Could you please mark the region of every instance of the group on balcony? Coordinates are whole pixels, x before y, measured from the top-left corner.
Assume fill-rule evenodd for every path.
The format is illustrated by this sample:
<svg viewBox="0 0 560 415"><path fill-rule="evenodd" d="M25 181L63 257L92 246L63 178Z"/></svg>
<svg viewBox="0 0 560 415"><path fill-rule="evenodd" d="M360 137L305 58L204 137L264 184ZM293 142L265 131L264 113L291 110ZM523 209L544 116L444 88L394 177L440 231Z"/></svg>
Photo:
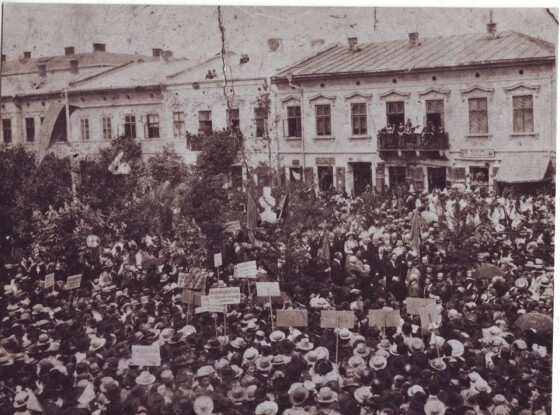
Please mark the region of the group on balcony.
<svg viewBox="0 0 560 415"><path fill-rule="evenodd" d="M382 149L407 150L420 150L422 149L435 150L447 149L447 135L444 130L442 125L435 126L431 121L418 133L415 131L421 126L413 126L411 120L407 119L406 123L392 124L389 121L386 126L381 129L378 134L379 140L379 147Z"/></svg>

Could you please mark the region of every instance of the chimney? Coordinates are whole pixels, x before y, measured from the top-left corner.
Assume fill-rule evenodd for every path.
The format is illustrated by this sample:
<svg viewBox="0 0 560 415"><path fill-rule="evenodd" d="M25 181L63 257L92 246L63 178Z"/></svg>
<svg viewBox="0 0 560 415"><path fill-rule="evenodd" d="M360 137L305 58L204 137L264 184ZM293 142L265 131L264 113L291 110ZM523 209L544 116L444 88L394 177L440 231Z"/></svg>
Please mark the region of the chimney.
<svg viewBox="0 0 560 415"><path fill-rule="evenodd" d="M496 38L497 30L497 24L493 22L489 22L491 23L487 23L487 37L491 39Z"/></svg>
<svg viewBox="0 0 560 415"><path fill-rule="evenodd" d="M39 77L45 78L47 75L46 68L46 64L39 64L38 67L39 73Z"/></svg>
<svg viewBox="0 0 560 415"><path fill-rule="evenodd" d="M31 52L29 51L24 51L23 54L24 59L30 59L31 57Z"/></svg>
<svg viewBox="0 0 560 415"><path fill-rule="evenodd" d="M152 51L152 56L155 57L159 57L161 56L162 50L161 48L153 48Z"/></svg>
<svg viewBox="0 0 560 415"><path fill-rule="evenodd" d="M70 47L65 47L64 49L66 57L67 56L72 55L76 52L74 52L74 47L72 46Z"/></svg>
<svg viewBox="0 0 560 415"><path fill-rule="evenodd" d="M80 73L79 72L78 60L76 59L72 59L74 60L70 60L70 69L71 73L76 74Z"/></svg>
<svg viewBox="0 0 560 415"><path fill-rule="evenodd" d="M1 61L4 62L7 60L7 56L4 54L2 54L1 57Z"/></svg>
<svg viewBox="0 0 560 415"><path fill-rule="evenodd" d="M163 62L168 63L173 62L173 55L172 51L168 50L162 50L161 53L160 58Z"/></svg>
<svg viewBox="0 0 560 415"><path fill-rule="evenodd" d="M94 43L93 46L93 51L96 52L105 52L106 50L106 45L102 43Z"/></svg>
<svg viewBox="0 0 560 415"><path fill-rule="evenodd" d="M353 52L356 51L357 47L358 40L357 37L350 37L352 38L348 38L348 42L349 50Z"/></svg>
<svg viewBox="0 0 560 415"><path fill-rule="evenodd" d="M418 32L411 32L413 33L409 33L409 46L411 47L415 47L420 45Z"/></svg>

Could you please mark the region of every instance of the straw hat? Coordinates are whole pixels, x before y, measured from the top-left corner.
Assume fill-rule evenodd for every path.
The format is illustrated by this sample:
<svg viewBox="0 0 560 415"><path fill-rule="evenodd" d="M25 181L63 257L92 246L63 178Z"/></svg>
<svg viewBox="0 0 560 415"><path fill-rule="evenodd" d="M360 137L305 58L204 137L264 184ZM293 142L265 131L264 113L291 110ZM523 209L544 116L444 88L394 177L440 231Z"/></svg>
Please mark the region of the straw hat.
<svg viewBox="0 0 560 415"><path fill-rule="evenodd" d="M375 355L370 358L369 362L369 366L376 371L378 371L384 369L387 365L387 359L383 356L377 355Z"/></svg>
<svg viewBox="0 0 560 415"><path fill-rule="evenodd" d="M276 415L278 411L278 406L275 402L271 401L265 401L261 403L255 408L255 414L258 415Z"/></svg>
<svg viewBox="0 0 560 415"><path fill-rule="evenodd" d="M193 408L196 414L199 415L208 415L212 414L214 408L214 404L212 399L208 396L200 396L195 399L195 400L193 404Z"/></svg>
<svg viewBox="0 0 560 415"><path fill-rule="evenodd" d="M136 384L141 385L149 385L154 383L156 379L156 377L149 372L148 371L144 371L138 376L137 376L135 380Z"/></svg>

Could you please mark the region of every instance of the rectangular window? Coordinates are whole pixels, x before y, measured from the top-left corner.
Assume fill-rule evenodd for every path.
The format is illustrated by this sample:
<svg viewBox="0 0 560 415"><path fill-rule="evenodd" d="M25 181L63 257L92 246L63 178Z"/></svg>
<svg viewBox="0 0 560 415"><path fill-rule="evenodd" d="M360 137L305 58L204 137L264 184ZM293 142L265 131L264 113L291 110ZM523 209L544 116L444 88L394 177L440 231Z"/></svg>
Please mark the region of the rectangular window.
<svg viewBox="0 0 560 415"><path fill-rule="evenodd" d="M30 118L25 118L25 122L26 140L28 142L34 142L35 138L35 119L32 117L28 117Z"/></svg>
<svg viewBox="0 0 560 415"><path fill-rule="evenodd" d="M468 100L469 108L469 132L472 134L483 134L488 133L488 121L487 102L487 98L471 98Z"/></svg>
<svg viewBox="0 0 560 415"><path fill-rule="evenodd" d="M290 182L297 182L302 181L302 167L298 166L296 167L291 167L289 168L289 172Z"/></svg>
<svg viewBox="0 0 560 415"><path fill-rule="evenodd" d="M513 96L513 132L534 132L533 107L533 97L530 95L526 96Z"/></svg>
<svg viewBox="0 0 560 415"><path fill-rule="evenodd" d="M228 124L231 128L235 129L239 129L240 126L239 109L230 109L228 113Z"/></svg>
<svg viewBox="0 0 560 415"><path fill-rule="evenodd" d="M89 120L90 119L85 118L81 118L80 121L81 139L84 140L88 140L90 139Z"/></svg>
<svg viewBox="0 0 560 415"><path fill-rule="evenodd" d="M367 135L367 105L364 103L357 103L351 105L352 123L352 135Z"/></svg>
<svg viewBox="0 0 560 415"><path fill-rule="evenodd" d="M205 133L211 133L213 129L212 124L212 122L211 111L199 111L199 131Z"/></svg>
<svg viewBox="0 0 560 415"><path fill-rule="evenodd" d="M174 137L179 139L184 137L184 112L173 112L173 121L174 133Z"/></svg>
<svg viewBox="0 0 560 415"><path fill-rule="evenodd" d="M405 118L404 105L404 101L396 101L392 102L386 102L386 111L387 123L394 126L398 127L402 123L404 126Z"/></svg>
<svg viewBox="0 0 560 415"><path fill-rule="evenodd" d="M146 133L147 138L158 138L160 137L159 132L159 115L157 114L151 114L147 115L147 124L146 122L147 135Z"/></svg>
<svg viewBox="0 0 560 415"><path fill-rule="evenodd" d="M296 137L301 138L301 106L287 106L288 113L287 126L288 137Z"/></svg>
<svg viewBox="0 0 560 415"><path fill-rule="evenodd" d="M426 119L427 123L433 125L437 131L440 127L444 127L444 100L426 100Z"/></svg>
<svg viewBox="0 0 560 415"><path fill-rule="evenodd" d="M263 137L265 133L265 127L266 115L264 109L260 108L255 108L254 113L255 113L256 131L256 137Z"/></svg>
<svg viewBox="0 0 560 415"><path fill-rule="evenodd" d="M11 119L2 119L2 123L3 141L5 143L11 143L12 141L12 126Z"/></svg>
<svg viewBox="0 0 560 415"><path fill-rule="evenodd" d="M103 135L103 139L108 140L112 139L112 118L110 117L103 117L102 120Z"/></svg>
<svg viewBox="0 0 560 415"><path fill-rule="evenodd" d="M331 110L330 105L316 105L316 128L318 136L330 136L332 131L331 128Z"/></svg>
<svg viewBox="0 0 560 415"><path fill-rule="evenodd" d="M136 117L133 115L126 115L125 118L124 131L125 137L130 138L135 138L137 137L136 128Z"/></svg>
<svg viewBox="0 0 560 415"><path fill-rule="evenodd" d="M334 181L334 175L332 166L318 166L317 170L318 170L319 189L322 191L329 191L333 189Z"/></svg>

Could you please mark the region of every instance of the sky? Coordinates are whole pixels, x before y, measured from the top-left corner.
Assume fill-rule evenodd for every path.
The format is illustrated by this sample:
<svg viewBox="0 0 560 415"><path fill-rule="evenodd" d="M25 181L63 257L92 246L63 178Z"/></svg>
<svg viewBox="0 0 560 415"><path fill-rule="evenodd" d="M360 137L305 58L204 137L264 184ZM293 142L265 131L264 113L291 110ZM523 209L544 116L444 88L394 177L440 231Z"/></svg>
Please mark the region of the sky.
<svg viewBox="0 0 560 415"><path fill-rule="evenodd" d="M492 20L498 24L498 31L515 30L557 44L558 25L545 9L497 8L492 9L351 7L340 8L296 7L243 7L228 6L220 8L227 49L239 54L267 56L273 70L284 68L336 43L345 44L348 37L358 37L359 43L408 38L408 32L419 31L420 38L456 34L484 32L492 10ZM31 51L34 57L63 54L64 46L74 46L77 53L91 51L92 43L105 43L109 52L151 54L152 47L172 50L175 57L197 61L211 57L220 52L221 44L217 6L141 5L42 4L14 3L4 4L2 20L2 52L11 60L21 57L24 51ZM270 39L277 39L278 49L272 53ZM552 9L557 19L558 10Z"/></svg>

